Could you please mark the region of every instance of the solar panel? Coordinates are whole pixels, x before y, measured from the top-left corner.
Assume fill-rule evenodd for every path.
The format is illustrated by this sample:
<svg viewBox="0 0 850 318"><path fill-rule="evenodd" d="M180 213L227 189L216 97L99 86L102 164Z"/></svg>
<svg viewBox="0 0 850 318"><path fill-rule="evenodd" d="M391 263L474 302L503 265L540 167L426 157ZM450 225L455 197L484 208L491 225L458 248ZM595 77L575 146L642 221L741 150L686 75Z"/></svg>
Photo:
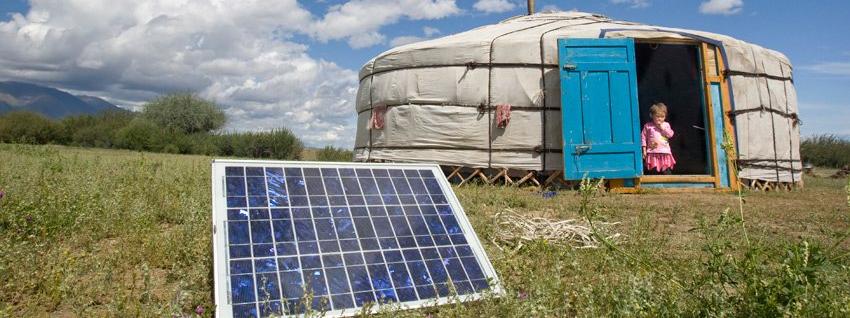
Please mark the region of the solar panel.
<svg viewBox="0 0 850 318"><path fill-rule="evenodd" d="M463 301L479 299L485 293L501 294L496 274L450 186L437 165L352 163L322 163L228 160L215 160L212 165L214 242L214 268L217 317L259 317L302 314L308 311L325 311L328 316L347 316L356 314L370 302L374 311L384 304L392 303L406 309L450 302L455 295Z"/></svg>

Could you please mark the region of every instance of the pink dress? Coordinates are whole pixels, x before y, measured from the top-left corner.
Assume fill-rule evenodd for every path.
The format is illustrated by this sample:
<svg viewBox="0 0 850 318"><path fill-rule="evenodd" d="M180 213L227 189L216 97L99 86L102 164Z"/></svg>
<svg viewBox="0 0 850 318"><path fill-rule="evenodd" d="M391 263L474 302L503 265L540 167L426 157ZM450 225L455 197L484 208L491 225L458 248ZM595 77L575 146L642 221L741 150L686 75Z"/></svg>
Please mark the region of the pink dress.
<svg viewBox="0 0 850 318"><path fill-rule="evenodd" d="M676 162L672 154L668 139L673 137L674 133L668 122L661 123L660 127L651 122L647 122L644 126L641 132L641 142L642 146L647 148L646 152L645 161L646 167L649 171L654 169L659 172L673 168ZM655 147L650 147L651 141L655 141Z"/></svg>

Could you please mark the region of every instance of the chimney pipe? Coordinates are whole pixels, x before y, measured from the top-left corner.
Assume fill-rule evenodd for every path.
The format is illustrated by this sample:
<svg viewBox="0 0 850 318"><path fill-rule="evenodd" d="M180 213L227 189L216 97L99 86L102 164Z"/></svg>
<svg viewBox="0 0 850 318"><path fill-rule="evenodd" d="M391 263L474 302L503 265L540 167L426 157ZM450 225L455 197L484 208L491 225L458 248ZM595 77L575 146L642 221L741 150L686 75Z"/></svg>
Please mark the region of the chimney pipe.
<svg viewBox="0 0 850 318"><path fill-rule="evenodd" d="M528 15L533 15L535 10L535 1L533 0L527 0Z"/></svg>

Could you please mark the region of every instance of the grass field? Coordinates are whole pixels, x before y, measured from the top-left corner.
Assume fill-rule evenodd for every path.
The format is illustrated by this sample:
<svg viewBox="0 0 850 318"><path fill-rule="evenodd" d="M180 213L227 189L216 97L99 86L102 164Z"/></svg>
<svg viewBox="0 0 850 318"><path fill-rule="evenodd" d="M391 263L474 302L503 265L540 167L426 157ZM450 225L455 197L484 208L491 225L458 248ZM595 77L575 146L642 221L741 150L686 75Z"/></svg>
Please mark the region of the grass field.
<svg viewBox="0 0 850 318"><path fill-rule="evenodd" d="M736 196L726 193L675 194L653 193L634 195L565 191L547 199L534 190L470 185L455 190L507 290L504 297L489 297L482 301L397 313L404 316L524 317L529 316L850 316L850 245L846 239L850 222L846 179L807 178L805 189L787 193L746 193L742 221ZM6 193L0 201L0 316L57 317L137 316L150 317L179 316L212 316L210 167L210 157L157 154L47 146L0 145L0 189ZM596 221L620 222L614 229L625 236L614 248L578 249L542 241L530 242L518 248L495 237L494 215L510 209L523 214L570 220L587 216Z"/></svg>

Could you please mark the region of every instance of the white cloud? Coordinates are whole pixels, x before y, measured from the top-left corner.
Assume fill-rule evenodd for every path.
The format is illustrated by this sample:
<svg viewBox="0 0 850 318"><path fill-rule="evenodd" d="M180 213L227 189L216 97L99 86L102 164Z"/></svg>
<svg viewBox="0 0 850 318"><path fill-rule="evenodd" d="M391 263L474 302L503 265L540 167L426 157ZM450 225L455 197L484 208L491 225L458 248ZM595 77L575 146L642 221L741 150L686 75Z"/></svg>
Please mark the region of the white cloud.
<svg viewBox="0 0 850 318"><path fill-rule="evenodd" d="M440 30L435 28L426 26L427 27L423 27L423 32L424 36L413 36L413 35L394 37L390 42L390 46L395 47L426 40L430 39L437 35L441 34Z"/></svg>
<svg viewBox="0 0 850 318"><path fill-rule="evenodd" d="M799 69L821 74L843 76L850 76L850 62L824 62L810 65L800 66Z"/></svg>
<svg viewBox="0 0 850 318"><path fill-rule="evenodd" d="M542 12L562 12L565 11L556 5L553 5L549 4L551 5L546 5L539 11Z"/></svg>
<svg viewBox="0 0 850 318"><path fill-rule="evenodd" d="M193 0L176 1L168 0L136 1L132 0L69 1L32 0L30 13L13 15L9 21L0 22L0 79L28 81L108 98L132 109L157 95L173 91L193 91L224 106L230 120L226 129L241 130L264 130L284 126L291 129L310 145L332 144L344 147L352 146L355 121L353 102L358 85L356 72L309 56L306 45L290 41L296 33L317 36L311 28L318 20L294 0L257 0L233 1ZM354 47L384 40L374 28L371 32L353 32L345 37ZM411 18L427 17L429 13L416 13ZM438 2L424 1L434 6L439 7Z"/></svg>
<svg viewBox="0 0 850 318"><path fill-rule="evenodd" d="M430 20L443 18L461 13L454 0L352 0L343 4L331 6L322 18L312 22L309 29L311 36L321 41L348 39L348 43L355 48L369 46L384 42L384 36L378 32L381 27L398 22L403 18L414 20Z"/></svg>
<svg viewBox="0 0 850 318"><path fill-rule="evenodd" d="M650 6L651 5L650 0L610 0L611 3L616 4L624 4L629 6L632 8L645 8Z"/></svg>
<svg viewBox="0 0 850 318"><path fill-rule="evenodd" d="M710 14L731 15L739 13L743 10L743 0L711 0L702 2L699 8L700 12L704 14Z"/></svg>
<svg viewBox="0 0 850 318"><path fill-rule="evenodd" d="M479 0L472 6L475 10L488 13L501 13L510 11L517 7L514 2L507 0Z"/></svg>
<svg viewBox="0 0 850 318"><path fill-rule="evenodd" d="M441 34L441 32L439 29L432 27L425 26L424 28L423 26L423 32L426 37L430 37Z"/></svg>

